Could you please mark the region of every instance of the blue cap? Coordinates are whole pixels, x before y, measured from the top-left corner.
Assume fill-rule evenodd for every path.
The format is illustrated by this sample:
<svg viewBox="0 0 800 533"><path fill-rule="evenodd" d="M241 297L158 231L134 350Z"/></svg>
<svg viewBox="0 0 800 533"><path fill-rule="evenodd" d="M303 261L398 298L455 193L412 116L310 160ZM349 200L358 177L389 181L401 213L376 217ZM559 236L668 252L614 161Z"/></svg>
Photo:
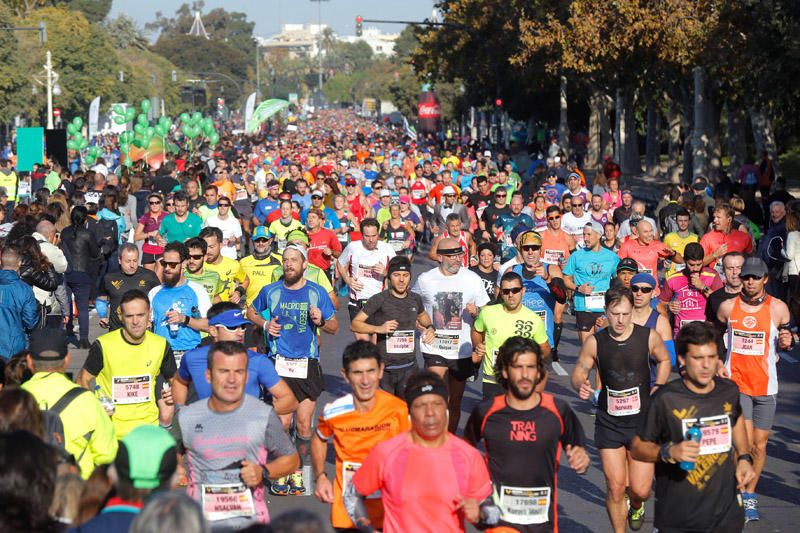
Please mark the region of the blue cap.
<svg viewBox="0 0 800 533"><path fill-rule="evenodd" d="M515 225L511 232L511 238L512 242L516 242L517 238L524 233L530 231L532 228L523 223L519 223Z"/></svg>
<svg viewBox="0 0 800 533"><path fill-rule="evenodd" d="M251 324L251 322L245 318L243 310L237 309L226 311L209 319L209 326L213 326L236 327L245 324Z"/></svg>
<svg viewBox="0 0 800 533"><path fill-rule="evenodd" d="M646 284L654 288L655 288L657 284L655 278L651 274L647 273L638 273L632 277L631 281L631 285L640 284Z"/></svg>
<svg viewBox="0 0 800 533"><path fill-rule="evenodd" d="M254 241L260 238L264 238L269 239L273 237L273 236L269 231L267 227L263 226L259 226L254 229L252 236L252 240Z"/></svg>

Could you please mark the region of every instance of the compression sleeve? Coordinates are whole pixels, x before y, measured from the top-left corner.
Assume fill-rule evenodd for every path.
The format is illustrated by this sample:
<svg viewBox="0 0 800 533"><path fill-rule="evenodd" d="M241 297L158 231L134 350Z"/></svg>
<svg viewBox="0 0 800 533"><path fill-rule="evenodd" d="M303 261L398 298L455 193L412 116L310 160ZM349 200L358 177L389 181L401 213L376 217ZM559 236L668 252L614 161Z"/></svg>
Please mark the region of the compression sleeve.
<svg viewBox="0 0 800 533"><path fill-rule="evenodd" d="M365 504L365 497L358 493L353 483L349 483L342 496L345 508L349 516L353 522L361 532L368 533L374 532L375 530L370 521Z"/></svg>
<svg viewBox="0 0 800 533"><path fill-rule="evenodd" d="M560 277L552 278L552 279L549 285L550 290L557 303L562 304L566 303L566 287L562 278Z"/></svg>

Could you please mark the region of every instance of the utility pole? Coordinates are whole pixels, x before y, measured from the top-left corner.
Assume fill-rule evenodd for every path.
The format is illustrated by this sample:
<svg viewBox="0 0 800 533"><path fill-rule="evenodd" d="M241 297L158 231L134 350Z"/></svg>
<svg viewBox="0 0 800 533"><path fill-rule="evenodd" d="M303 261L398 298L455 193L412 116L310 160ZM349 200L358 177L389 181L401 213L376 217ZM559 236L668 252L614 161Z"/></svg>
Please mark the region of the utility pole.
<svg viewBox="0 0 800 533"><path fill-rule="evenodd" d="M260 59L261 61L260 52L260 41L256 38L256 99L259 104L261 101L261 92L260 69Z"/></svg>
<svg viewBox="0 0 800 533"><path fill-rule="evenodd" d="M316 102L317 106L321 106L322 102L323 73L322 58L322 45L323 39L321 23L321 5L323 1L330 1L328 0L311 0L312 2L316 2L318 5L318 48L317 52L318 60L318 80L317 97Z"/></svg>
<svg viewBox="0 0 800 533"><path fill-rule="evenodd" d="M60 76L53 70L51 53L48 49L46 52L46 60L43 71L33 76L35 81L46 88L47 108L47 129L54 129L53 112L53 93L60 94L60 89L57 85Z"/></svg>

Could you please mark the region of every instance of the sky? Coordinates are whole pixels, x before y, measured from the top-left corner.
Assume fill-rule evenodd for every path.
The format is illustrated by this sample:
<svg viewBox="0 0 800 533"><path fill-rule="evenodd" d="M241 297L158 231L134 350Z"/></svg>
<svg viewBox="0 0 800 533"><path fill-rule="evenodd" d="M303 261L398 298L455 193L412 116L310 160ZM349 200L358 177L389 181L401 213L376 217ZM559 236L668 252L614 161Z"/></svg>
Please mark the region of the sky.
<svg viewBox="0 0 800 533"><path fill-rule="evenodd" d="M256 36L267 37L280 32L281 26L288 23L317 23L318 9L321 7L321 22L330 26L341 36L355 35L355 16L360 15L365 19L410 20L420 21L431 17L434 0L327 0L319 4L310 0L205 0L204 13L220 6L229 11L245 12L248 20L256 22L254 33ZM112 8L109 16L113 18L122 13L131 16L141 28L148 22L155 20L155 11L160 11L167 17L173 16L175 11L184 3L191 4L191 0L113 0ZM395 33L401 31L404 25L372 24L364 22L364 27L378 27L386 33Z"/></svg>

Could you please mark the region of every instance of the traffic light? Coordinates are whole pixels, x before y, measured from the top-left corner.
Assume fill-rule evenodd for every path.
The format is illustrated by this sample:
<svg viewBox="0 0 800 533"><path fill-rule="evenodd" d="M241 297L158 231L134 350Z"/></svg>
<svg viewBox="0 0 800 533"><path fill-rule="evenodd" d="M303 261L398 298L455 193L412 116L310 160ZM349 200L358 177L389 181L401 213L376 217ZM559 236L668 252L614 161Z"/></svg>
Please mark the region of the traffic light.
<svg viewBox="0 0 800 533"><path fill-rule="evenodd" d="M363 32L362 29L363 19L364 18L360 15L356 17L356 35L357 37L361 37Z"/></svg>
<svg viewBox="0 0 800 533"><path fill-rule="evenodd" d="M502 108L503 102L501 98L497 98L495 101L495 103L496 107L501 108Z"/></svg>

